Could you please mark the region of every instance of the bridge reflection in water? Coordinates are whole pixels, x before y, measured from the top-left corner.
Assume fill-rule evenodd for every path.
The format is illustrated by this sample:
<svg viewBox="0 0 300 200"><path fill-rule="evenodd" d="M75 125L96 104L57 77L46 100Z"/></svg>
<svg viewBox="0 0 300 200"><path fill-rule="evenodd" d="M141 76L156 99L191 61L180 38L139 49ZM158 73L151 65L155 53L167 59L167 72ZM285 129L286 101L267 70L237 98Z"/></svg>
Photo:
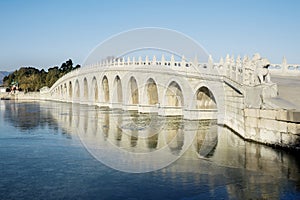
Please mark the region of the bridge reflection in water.
<svg viewBox="0 0 300 200"><path fill-rule="evenodd" d="M215 120L207 120L193 121L183 120L182 117L164 117L152 113L142 114L131 111L101 109L90 106L65 104L69 107L65 115L57 114L53 116L62 127L72 133L76 133L87 148L96 158L102 160L102 156L98 157L99 151L103 151L105 155L115 153L115 149L122 150L117 153L127 152L138 153L144 157L134 162L147 162L147 153L151 152L160 151L160 154L168 153L174 159L168 162L174 161L186 151L191 151L194 157L211 157L218 143L218 127ZM130 168L132 163L128 162L128 156L124 161L122 156L114 155L110 156L119 163L123 162ZM158 167L158 169L167 165L160 167L154 163L149 163L153 168ZM150 162L155 162L160 160L155 159Z"/></svg>
<svg viewBox="0 0 300 200"><path fill-rule="evenodd" d="M249 142L243 140L226 128L217 125L215 120L188 121L178 117L163 117L153 114L139 114L135 112L122 111L118 110L106 110L88 106L72 104L63 104L51 102L56 109L51 110L51 113L61 128L70 134L77 133L84 142L92 141L94 145L100 146L109 143L114 145L119 148L130 152L143 153L155 151L166 146L169 152L176 156L182 154L184 155L176 162L184 162L188 160L189 164L181 165L172 165L172 169L177 170L177 167L185 171L196 172L203 169L199 167L199 159L205 161L209 161L222 166L251 170L266 174L272 175L276 174L277 177L283 178L283 177L299 181L299 164L295 156L281 150L277 150L267 146ZM189 135L194 135L191 145L186 142L190 140ZM191 164L195 161L195 165Z"/></svg>
<svg viewBox="0 0 300 200"><path fill-rule="evenodd" d="M33 104L39 108L39 115L32 115L34 119L26 118L26 125L28 129L28 122L36 123L40 122L46 123L44 119L50 118L57 123L56 126L75 139L77 136L97 160L99 151L104 151L100 160L113 164L118 164L119 168L127 169L128 165L141 160L123 159L117 153L115 149L144 156L155 155L151 157L144 157L143 163L149 164L148 161L155 163L162 159L159 154L150 154L162 150L162 155L168 155L173 163L167 167L152 173L157 174L163 179L170 179L170 172L174 177L167 182L185 182L184 177L179 175L180 173L193 174L193 181L188 183L196 186L202 183L205 178L209 183L210 187L224 186L229 196L235 198L255 197L260 198L281 198L282 189L293 181L296 192L300 190L299 163L297 157L291 154L265 146L244 141L227 129L219 126L212 120L188 121L178 117L163 117L153 114L139 114L135 112L131 112L116 110L107 110L92 106L88 106L65 103L46 102ZM10 116L4 116L5 119L11 118L10 123L21 123L15 126L22 128L22 121L12 120L24 115L26 105L33 106L22 102L22 108L18 108L17 104L7 103L4 108L10 110ZM156 167L161 165L152 165Z"/></svg>

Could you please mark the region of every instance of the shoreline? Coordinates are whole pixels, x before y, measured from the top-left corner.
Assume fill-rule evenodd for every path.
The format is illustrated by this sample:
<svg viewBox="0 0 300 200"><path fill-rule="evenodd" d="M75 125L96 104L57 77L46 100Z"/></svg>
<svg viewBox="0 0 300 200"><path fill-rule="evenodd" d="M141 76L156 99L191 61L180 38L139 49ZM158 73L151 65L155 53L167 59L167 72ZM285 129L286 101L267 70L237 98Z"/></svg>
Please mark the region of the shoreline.
<svg viewBox="0 0 300 200"><path fill-rule="evenodd" d="M28 100L40 100L41 98L40 92L26 92L28 93L22 92L18 92L14 94L13 94L9 92L7 93L0 93L0 99L3 100L15 100L19 99Z"/></svg>

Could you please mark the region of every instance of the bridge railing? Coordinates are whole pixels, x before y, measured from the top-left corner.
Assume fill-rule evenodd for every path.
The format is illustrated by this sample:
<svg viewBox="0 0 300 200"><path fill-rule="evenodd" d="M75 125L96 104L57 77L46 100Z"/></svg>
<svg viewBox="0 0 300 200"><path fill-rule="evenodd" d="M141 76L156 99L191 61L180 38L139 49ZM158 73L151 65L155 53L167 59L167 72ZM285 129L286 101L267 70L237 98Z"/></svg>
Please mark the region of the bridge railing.
<svg viewBox="0 0 300 200"><path fill-rule="evenodd" d="M90 65L87 65L81 68L75 70L65 75L54 84L52 88L54 88L66 80L74 76L84 73L92 73L97 71L101 68L105 67L109 68L112 67L116 68L131 67L148 67L153 69L157 69L157 67L163 67L187 74L221 76L226 77L226 79L235 82L235 84L253 86L261 83L258 77L258 72L263 67L259 64L262 59L259 54L255 54L251 59L247 56L234 58L234 56L226 55L225 62L222 57L218 63L214 63L211 56L208 57L208 61L204 63L199 63L196 58L193 62L186 60L183 55L180 61L174 59L173 54L169 60L165 59L164 54L160 59L156 59L155 55L151 60L147 55L143 60L141 56L137 59L134 57L120 58L109 60L107 60ZM282 70L287 74L300 75L300 66L296 65L290 66L286 68L271 65L270 70L269 68L271 74L282 74Z"/></svg>
<svg viewBox="0 0 300 200"><path fill-rule="evenodd" d="M287 76L300 76L300 64L272 64L269 68L270 72L272 75Z"/></svg>
<svg viewBox="0 0 300 200"><path fill-rule="evenodd" d="M143 67L141 66L155 67L160 66L170 68L179 72L184 72L213 75L221 76L225 76L226 78L231 80L242 85L254 85L259 84L259 81L257 75L258 61L259 63L260 56L256 54L251 60L247 55L242 59L239 55L236 59L232 56L227 55L225 61L221 58L220 63L214 63L212 58L210 55L206 63L200 63L196 60L192 62L185 60L184 55L180 61L175 61L173 54L170 60L166 60L163 55L159 61L155 56L151 60L147 55L143 60L140 56L136 61L135 57L131 58L128 57L127 59L123 58L108 60L91 65L86 66L87 68L110 67L122 67L127 66L134 67Z"/></svg>

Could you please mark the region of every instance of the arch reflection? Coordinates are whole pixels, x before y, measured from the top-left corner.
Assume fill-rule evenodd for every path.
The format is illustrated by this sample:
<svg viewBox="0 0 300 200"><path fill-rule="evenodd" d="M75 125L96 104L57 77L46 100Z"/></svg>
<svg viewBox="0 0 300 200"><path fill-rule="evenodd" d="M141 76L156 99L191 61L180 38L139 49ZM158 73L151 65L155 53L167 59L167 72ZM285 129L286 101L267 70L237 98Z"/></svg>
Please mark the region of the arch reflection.
<svg viewBox="0 0 300 200"><path fill-rule="evenodd" d="M198 122L200 123L199 124L195 140L194 139L194 144L196 152L200 157L208 157L206 158L213 156L214 151L218 143L218 138L217 121L215 120L202 120Z"/></svg>

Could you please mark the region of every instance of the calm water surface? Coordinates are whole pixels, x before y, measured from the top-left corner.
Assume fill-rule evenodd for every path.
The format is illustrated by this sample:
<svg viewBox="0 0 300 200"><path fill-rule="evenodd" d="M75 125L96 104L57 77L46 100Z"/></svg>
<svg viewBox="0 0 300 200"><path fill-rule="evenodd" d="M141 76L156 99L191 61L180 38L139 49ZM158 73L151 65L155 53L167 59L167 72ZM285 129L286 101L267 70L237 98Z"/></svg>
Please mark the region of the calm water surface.
<svg viewBox="0 0 300 200"><path fill-rule="evenodd" d="M100 109L95 107L62 103L46 102L26 102L0 101L0 199L300 199L300 159L297 155L261 145L245 142L228 130L218 126L215 121L186 121L179 118L165 118L154 115L139 114L132 112L126 112ZM98 161L99 157L85 147L91 144L104 151L107 157L115 160L115 164L124 169L128 168L128 160L120 158L109 150L108 143L125 151L137 153L151 153L165 145L172 156L181 156L178 160L161 169L146 173L128 173L116 170L105 165ZM184 151L187 145L188 135L194 133L195 137L188 149ZM145 131L159 133L146 138L141 136ZM154 165L160 161L153 159Z"/></svg>

